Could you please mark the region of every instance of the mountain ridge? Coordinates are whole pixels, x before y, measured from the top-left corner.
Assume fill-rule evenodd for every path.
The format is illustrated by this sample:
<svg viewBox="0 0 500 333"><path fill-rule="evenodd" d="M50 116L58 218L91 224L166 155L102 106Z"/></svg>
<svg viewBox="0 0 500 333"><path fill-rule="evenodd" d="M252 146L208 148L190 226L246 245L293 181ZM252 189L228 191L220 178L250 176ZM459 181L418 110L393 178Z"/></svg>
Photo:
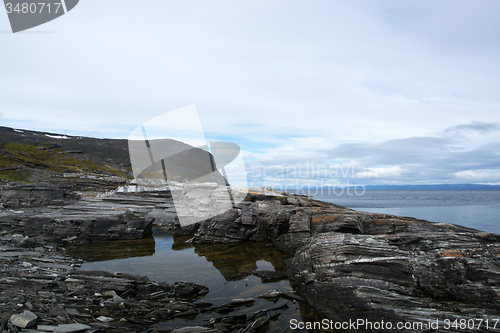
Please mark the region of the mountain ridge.
<svg viewBox="0 0 500 333"><path fill-rule="evenodd" d="M130 160L129 149L134 153L137 161L144 162L149 165L151 151L145 150L146 144L142 141L132 141L138 145L129 146L130 142L126 139L103 139L18 129L0 126L0 181L27 183L48 182L66 189L81 191L89 190L93 191L112 190L130 180L134 177ZM170 156L158 161L146 169L153 175L154 171L162 176L164 171L169 180L182 182L207 175L205 180L223 184L227 182L217 170L212 154L205 150L174 140L166 139L150 140L149 145L154 143L157 159L163 156Z"/></svg>

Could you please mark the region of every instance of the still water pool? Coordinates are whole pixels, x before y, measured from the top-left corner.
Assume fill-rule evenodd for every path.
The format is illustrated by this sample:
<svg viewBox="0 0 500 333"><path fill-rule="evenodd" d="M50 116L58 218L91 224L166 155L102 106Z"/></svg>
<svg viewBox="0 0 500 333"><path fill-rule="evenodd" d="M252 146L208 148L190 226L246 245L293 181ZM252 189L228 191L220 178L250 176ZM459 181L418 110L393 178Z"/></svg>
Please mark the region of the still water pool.
<svg viewBox="0 0 500 333"><path fill-rule="evenodd" d="M272 308L285 303L287 308L280 310L281 315L269 324L266 332L307 332L307 330L290 330L290 320L295 319L302 321L320 321L324 317L306 305L280 298L276 303L257 297L270 290L293 291L287 279L275 282L266 282L252 273L261 270L283 272L287 269L284 262L288 257L273 247L266 247L265 243L248 242L233 244L218 244L194 245L185 241L189 238L173 238L171 234L154 228L153 238L129 241L118 241L95 243L69 247L68 253L89 261L79 269L86 270L101 270L145 276L157 282L163 281L172 284L176 281L186 281L198 283L208 287L210 291L202 300L219 306L236 298L253 298L257 301L250 307L243 307L230 313L233 315L245 314L249 315L260 310ZM179 318L161 323L162 329L173 329L186 326L206 325L210 319L222 315L215 313L200 313L194 318L183 319Z"/></svg>

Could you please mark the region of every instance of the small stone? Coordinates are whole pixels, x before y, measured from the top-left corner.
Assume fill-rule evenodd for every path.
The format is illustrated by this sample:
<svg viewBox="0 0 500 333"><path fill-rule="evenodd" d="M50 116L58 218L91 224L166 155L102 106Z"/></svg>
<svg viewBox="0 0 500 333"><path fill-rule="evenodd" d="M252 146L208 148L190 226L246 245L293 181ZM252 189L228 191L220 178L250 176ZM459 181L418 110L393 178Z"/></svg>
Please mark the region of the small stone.
<svg viewBox="0 0 500 333"><path fill-rule="evenodd" d="M274 312L269 314L269 317L271 320L280 316L281 314L281 312L280 311L276 311Z"/></svg>
<svg viewBox="0 0 500 333"><path fill-rule="evenodd" d="M32 312L28 310L26 310L21 314L13 314L9 320L11 324L17 327L24 328L30 327L31 326L35 324L37 319L38 319L38 316Z"/></svg>
<svg viewBox="0 0 500 333"><path fill-rule="evenodd" d="M281 292L282 296L284 296L286 298L292 299L293 301L298 300L296 301L304 302L305 300L301 297L292 293L288 292Z"/></svg>
<svg viewBox="0 0 500 333"><path fill-rule="evenodd" d="M71 315L77 316L80 315L79 311L76 309L70 308L65 310Z"/></svg>
<svg viewBox="0 0 500 333"><path fill-rule="evenodd" d="M124 299L121 297L117 295L114 295L113 297L113 301L116 302L124 302Z"/></svg>
<svg viewBox="0 0 500 333"><path fill-rule="evenodd" d="M267 324L270 320L270 318L266 316L264 316L260 318L256 320L256 321L249 325L250 329L248 330L253 331L257 331L260 328ZM246 328L248 329L248 327Z"/></svg>
<svg viewBox="0 0 500 333"><path fill-rule="evenodd" d="M209 289L206 287L202 285L194 283L183 281L177 281L179 282L175 282L173 287L175 292L176 297L196 297L204 295L208 293Z"/></svg>
<svg viewBox="0 0 500 333"><path fill-rule="evenodd" d="M277 290L269 290L269 291L262 295L258 296L258 298L262 298L269 299L277 298L282 294L281 291Z"/></svg>
<svg viewBox="0 0 500 333"><path fill-rule="evenodd" d="M245 324L247 319L246 315L242 315L228 316L221 318L221 323L232 324L237 324L237 323L241 324Z"/></svg>
<svg viewBox="0 0 500 333"><path fill-rule="evenodd" d="M97 321L106 322L110 322L114 320L113 318L104 316L101 316L95 319L99 320Z"/></svg>
<svg viewBox="0 0 500 333"><path fill-rule="evenodd" d="M87 325L81 324L68 324L66 325L62 325L57 328L52 332L57 333L65 333L78 332L87 330L91 329L91 327Z"/></svg>
<svg viewBox="0 0 500 333"><path fill-rule="evenodd" d="M252 303L253 303L256 301L252 298L241 298L239 299L235 299L231 300L230 305L235 306Z"/></svg>
<svg viewBox="0 0 500 333"><path fill-rule="evenodd" d="M220 332L218 330L205 327L195 326L188 326L190 327L179 328L172 331L172 333L216 333Z"/></svg>
<svg viewBox="0 0 500 333"><path fill-rule="evenodd" d="M234 329L234 326L230 324L226 323L216 323L213 325L214 329L219 330L217 331L225 333L229 332Z"/></svg>
<svg viewBox="0 0 500 333"><path fill-rule="evenodd" d="M114 291L107 291L102 294L104 296L109 296L107 297L111 296L112 297L117 296L116 292Z"/></svg>
<svg viewBox="0 0 500 333"><path fill-rule="evenodd" d="M199 302L194 303L194 306L198 308L207 308L212 306L214 304L212 303L203 301L199 301Z"/></svg>
<svg viewBox="0 0 500 333"><path fill-rule="evenodd" d="M71 242L77 239L79 237L75 236L71 236L71 237L66 238L61 241L67 242Z"/></svg>
<svg viewBox="0 0 500 333"><path fill-rule="evenodd" d="M264 283L277 282L288 278L288 276L286 272L274 271L264 270L260 270L262 271L256 271L252 274L255 276L260 277L262 282Z"/></svg>
<svg viewBox="0 0 500 333"><path fill-rule="evenodd" d="M49 332L53 332L56 328L57 330L58 326L50 325L37 325L37 329L38 331Z"/></svg>

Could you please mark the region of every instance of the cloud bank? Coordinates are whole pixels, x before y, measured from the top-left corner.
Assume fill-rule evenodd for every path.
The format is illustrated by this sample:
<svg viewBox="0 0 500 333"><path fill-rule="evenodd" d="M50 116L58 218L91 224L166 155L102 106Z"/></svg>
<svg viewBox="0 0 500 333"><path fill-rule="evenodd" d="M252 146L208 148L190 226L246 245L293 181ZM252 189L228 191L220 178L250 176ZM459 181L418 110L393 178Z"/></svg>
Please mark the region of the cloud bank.
<svg viewBox="0 0 500 333"><path fill-rule="evenodd" d="M331 183L352 181L398 183L443 182L497 182L498 125L500 121L500 41L500 1L486 0L479 2L447 0L439 1L301 1L179 1L150 0L146 5L133 6L119 0L83 2L66 17L43 25L42 31L55 31L50 34L0 34L2 74L0 78L0 125L18 128L77 135L91 132L97 137L126 138L135 127L163 113L193 104L197 106L207 141L232 141L247 151L248 163L259 162L262 168L286 165L307 166L307 162L333 169L356 167L355 177L327 177ZM293 176L303 182L320 182L317 171L306 178ZM6 16L0 19L0 30L7 31L11 27Z"/></svg>
<svg viewBox="0 0 500 333"><path fill-rule="evenodd" d="M342 186L358 184L364 185L397 184L487 183L494 184L500 183L500 123L489 123L474 122L446 128L439 136L427 137L414 137L376 142L342 143L330 149L316 149L312 145L309 151L300 156L304 149L289 153L283 152L278 155L273 153L259 159L249 154L248 158L254 160L248 163L250 181L256 184L260 183L272 186L302 186L306 185L323 186ZM490 135L489 140L485 142L486 134ZM471 137L470 133L483 135Z"/></svg>

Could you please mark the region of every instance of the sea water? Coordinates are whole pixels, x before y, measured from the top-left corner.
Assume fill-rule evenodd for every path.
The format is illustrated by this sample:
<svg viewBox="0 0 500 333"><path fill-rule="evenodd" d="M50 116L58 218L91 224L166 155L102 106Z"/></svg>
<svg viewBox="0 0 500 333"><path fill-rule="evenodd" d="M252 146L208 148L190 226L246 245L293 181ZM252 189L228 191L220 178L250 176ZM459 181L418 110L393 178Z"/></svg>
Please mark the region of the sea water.
<svg viewBox="0 0 500 333"><path fill-rule="evenodd" d="M321 190L308 193L315 199L332 203L359 211L388 214L422 219L434 222L451 223L485 231L500 234L500 190L383 190L357 189L357 191L336 191Z"/></svg>

